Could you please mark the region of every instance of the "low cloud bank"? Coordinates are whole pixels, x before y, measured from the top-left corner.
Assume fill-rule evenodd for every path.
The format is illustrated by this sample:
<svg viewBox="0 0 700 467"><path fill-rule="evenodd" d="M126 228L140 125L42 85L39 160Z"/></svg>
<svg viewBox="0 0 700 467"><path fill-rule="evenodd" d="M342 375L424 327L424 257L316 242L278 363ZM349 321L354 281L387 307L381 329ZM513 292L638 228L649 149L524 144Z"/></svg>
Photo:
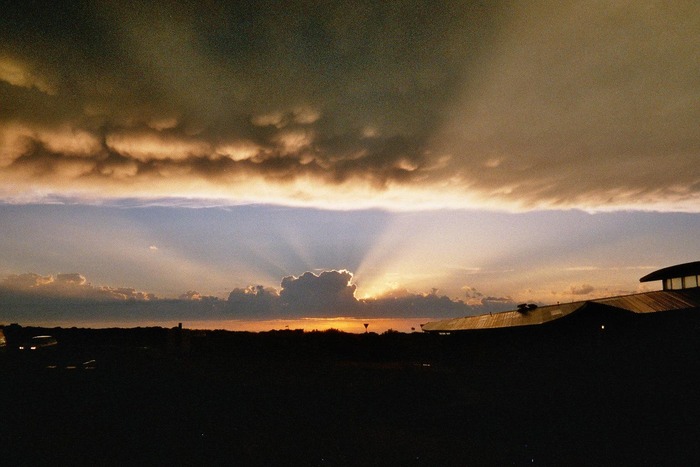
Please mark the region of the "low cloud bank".
<svg viewBox="0 0 700 467"><path fill-rule="evenodd" d="M51 275L44 276L33 273L8 275L0 284L0 297L14 294L50 298L65 298L102 301L118 300L136 300L145 301L157 299L154 294L137 291L137 289L121 287L117 288L104 286L93 286L82 274L74 273Z"/></svg>
<svg viewBox="0 0 700 467"><path fill-rule="evenodd" d="M118 288L92 285L83 275L76 273L44 276L32 273L6 276L0 283L0 304L3 310L0 322L47 319L78 320L176 320L239 319L256 320L314 317L335 317L339 316L365 318L410 317L430 317L443 318L471 315L512 309L515 304L510 298L482 297L478 301L471 297L466 301L442 295L435 288L429 293L413 293L405 290L376 298L359 299L355 297L356 286L352 282L353 274L345 269L317 273L307 272L299 276L288 276L282 279L280 289L257 285L233 289L226 299L203 295L192 289L174 299L166 299L130 288Z"/></svg>

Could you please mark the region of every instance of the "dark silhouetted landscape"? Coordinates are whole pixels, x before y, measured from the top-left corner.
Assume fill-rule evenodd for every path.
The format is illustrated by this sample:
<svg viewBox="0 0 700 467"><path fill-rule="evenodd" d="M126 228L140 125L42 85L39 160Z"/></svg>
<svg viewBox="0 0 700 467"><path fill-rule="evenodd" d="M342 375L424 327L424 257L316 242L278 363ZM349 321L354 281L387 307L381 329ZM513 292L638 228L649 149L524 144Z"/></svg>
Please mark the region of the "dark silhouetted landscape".
<svg viewBox="0 0 700 467"><path fill-rule="evenodd" d="M441 335L420 333L348 334L336 331L304 332L291 330L254 333L154 328L116 329L43 329L11 325L3 327L8 344L0 358L3 377L0 387L0 441L3 465L517 465L692 465L700 462L700 398L700 313L694 310L643 315L622 314L601 328L594 313L534 328ZM21 353L15 345L37 335L53 335L59 344L46 352Z"/></svg>

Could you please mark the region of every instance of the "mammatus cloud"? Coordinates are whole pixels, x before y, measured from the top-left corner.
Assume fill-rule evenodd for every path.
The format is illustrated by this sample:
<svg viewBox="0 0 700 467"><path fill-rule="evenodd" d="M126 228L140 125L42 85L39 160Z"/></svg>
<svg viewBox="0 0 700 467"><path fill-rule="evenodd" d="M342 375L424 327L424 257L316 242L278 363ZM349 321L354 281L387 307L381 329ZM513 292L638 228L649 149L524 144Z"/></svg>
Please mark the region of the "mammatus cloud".
<svg viewBox="0 0 700 467"><path fill-rule="evenodd" d="M233 289L226 300L200 294L192 289L175 299L166 299L132 289L91 285L81 274L63 274L44 276L31 273L6 276L0 283L0 303L4 303L6 316L0 317L7 320L20 319L30 309L33 319L59 311L67 319L88 313L92 319L125 317L151 319L266 319L344 316L361 318L454 317L515 308L513 300L482 297L479 303L468 303L439 294L437 288L428 293L414 293L403 290L378 297L359 300L354 296L356 287L352 282L352 272L332 270L316 274L307 272L298 277L289 276L282 279L280 290L260 285Z"/></svg>
<svg viewBox="0 0 700 467"><path fill-rule="evenodd" d="M698 2L522 2L507 7L466 0L440 6L416 1L399 3L336 2L321 9L297 1L275 8L218 1L204 12L192 5L152 2L140 5L63 5L44 10L28 2L15 2L2 13L0 27L0 200L22 202L65 196L97 201L107 198L189 198L230 203L259 202L349 208L376 205L394 208L436 207L561 208L608 209L625 208L698 210L700 195L700 135L700 76L697 72Z"/></svg>

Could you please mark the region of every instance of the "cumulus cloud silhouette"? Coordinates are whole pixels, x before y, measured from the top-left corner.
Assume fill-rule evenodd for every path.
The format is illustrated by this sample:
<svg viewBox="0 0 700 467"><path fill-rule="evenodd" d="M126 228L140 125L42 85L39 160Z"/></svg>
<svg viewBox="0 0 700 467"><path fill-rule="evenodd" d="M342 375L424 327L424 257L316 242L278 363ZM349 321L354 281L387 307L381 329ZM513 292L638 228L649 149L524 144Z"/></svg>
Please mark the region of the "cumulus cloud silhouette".
<svg viewBox="0 0 700 467"><path fill-rule="evenodd" d="M307 272L298 277L289 276L282 279L279 296L282 302L285 312L296 315L306 313L310 316L339 316L354 315L358 308L358 302L354 295L357 286L351 283L353 275L347 270L338 271L323 271L319 275Z"/></svg>

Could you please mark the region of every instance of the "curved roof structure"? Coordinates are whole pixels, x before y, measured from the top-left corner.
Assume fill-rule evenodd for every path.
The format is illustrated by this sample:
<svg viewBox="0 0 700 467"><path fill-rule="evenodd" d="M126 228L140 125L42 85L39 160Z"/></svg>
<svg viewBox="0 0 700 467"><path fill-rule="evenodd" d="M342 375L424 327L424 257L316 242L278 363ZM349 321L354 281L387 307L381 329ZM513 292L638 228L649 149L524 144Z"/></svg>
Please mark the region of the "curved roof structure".
<svg viewBox="0 0 700 467"><path fill-rule="evenodd" d="M668 279L687 276L700 275L700 261L693 262L690 262L667 267L657 270L641 278L640 277L640 282L645 282Z"/></svg>
<svg viewBox="0 0 700 467"><path fill-rule="evenodd" d="M700 260L659 269L641 278L640 282L660 280L664 282L662 291L654 291L554 305L523 307L517 310L436 321L422 325L422 330L427 332L446 333L484 329L512 328L527 326L540 325L561 319L580 310L599 308L623 310L637 314L652 313L675 310L700 309Z"/></svg>
<svg viewBox="0 0 700 467"><path fill-rule="evenodd" d="M609 309L617 309L639 314L700 308L700 288L675 291L655 291L555 305L544 306L525 312L518 310L449 319L427 323L422 326L424 332L447 333L485 329L509 328L540 325L561 319L578 311L603 306Z"/></svg>
<svg viewBox="0 0 700 467"><path fill-rule="evenodd" d="M450 319L427 323L422 326L422 330L426 332L445 332L469 330L505 328L543 324L560 318L570 314L583 306L586 302L575 302L570 304L544 306L525 311L516 310Z"/></svg>

